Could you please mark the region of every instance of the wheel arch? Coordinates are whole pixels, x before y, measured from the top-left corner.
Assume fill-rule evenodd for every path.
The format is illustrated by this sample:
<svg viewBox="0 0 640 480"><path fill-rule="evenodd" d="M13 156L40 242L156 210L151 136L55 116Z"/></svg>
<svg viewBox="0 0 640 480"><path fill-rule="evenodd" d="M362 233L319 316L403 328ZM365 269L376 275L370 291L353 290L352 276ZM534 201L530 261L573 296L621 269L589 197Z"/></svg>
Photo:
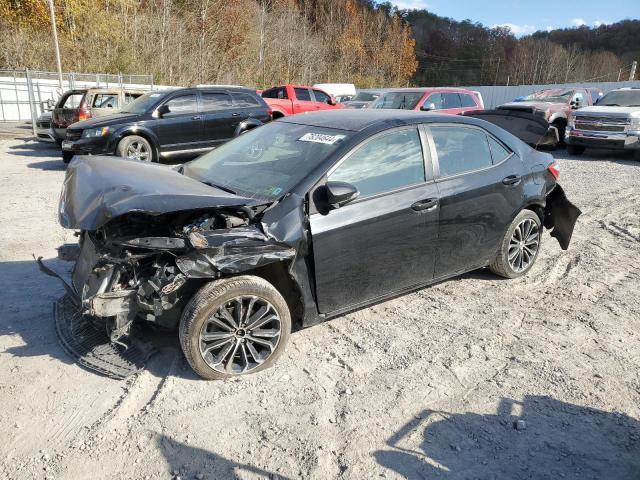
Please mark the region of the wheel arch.
<svg viewBox="0 0 640 480"><path fill-rule="evenodd" d="M160 155L157 136L149 129L137 127L128 127L118 133L114 141L113 152L116 153L119 143L126 137L136 135L145 138L150 144L152 148L153 161L159 161Z"/></svg>
<svg viewBox="0 0 640 480"><path fill-rule="evenodd" d="M272 109L272 116L274 120L287 116L286 113L278 109Z"/></svg>
<svg viewBox="0 0 640 480"><path fill-rule="evenodd" d="M251 130L254 128L264 125L264 123L257 119L252 118L248 118L248 119L241 121L236 128L234 132L234 137L236 137L247 131Z"/></svg>

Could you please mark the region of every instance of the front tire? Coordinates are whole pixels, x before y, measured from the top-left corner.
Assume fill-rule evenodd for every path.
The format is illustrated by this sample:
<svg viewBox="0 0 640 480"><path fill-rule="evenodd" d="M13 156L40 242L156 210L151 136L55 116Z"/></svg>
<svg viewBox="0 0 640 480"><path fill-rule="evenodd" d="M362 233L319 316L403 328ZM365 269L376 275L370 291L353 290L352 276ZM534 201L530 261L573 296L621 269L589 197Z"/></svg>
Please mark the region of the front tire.
<svg viewBox="0 0 640 480"><path fill-rule="evenodd" d="M263 370L273 365L285 349L291 330L291 319L288 305L282 296L274 286L262 278L253 276L239 276L209 282L194 295L187 305L182 315L179 330L180 342L187 361L195 372L204 379L213 380L225 379Z"/></svg>
<svg viewBox="0 0 640 480"><path fill-rule="evenodd" d="M582 155L585 151L586 147L577 145L568 145L567 148L567 152L571 155Z"/></svg>
<svg viewBox="0 0 640 480"><path fill-rule="evenodd" d="M540 219L536 213L530 210L522 210L511 223L501 243L499 252L497 257L489 266L490 270L500 276L511 279L520 277L527 273L532 267L538 255L541 241L542 226Z"/></svg>
<svg viewBox="0 0 640 480"><path fill-rule="evenodd" d="M117 155L121 157L133 160L137 160L151 162L154 160L153 149L149 141L145 137L134 135L129 135L131 136L124 137L118 144L116 151Z"/></svg>

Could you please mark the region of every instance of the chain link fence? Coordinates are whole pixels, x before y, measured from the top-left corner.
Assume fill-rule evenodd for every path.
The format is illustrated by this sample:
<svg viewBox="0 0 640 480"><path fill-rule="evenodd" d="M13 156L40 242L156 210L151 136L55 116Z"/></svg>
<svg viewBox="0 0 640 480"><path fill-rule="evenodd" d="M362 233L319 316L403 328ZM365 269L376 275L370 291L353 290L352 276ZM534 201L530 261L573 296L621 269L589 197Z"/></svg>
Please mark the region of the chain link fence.
<svg viewBox="0 0 640 480"><path fill-rule="evenodd" d="M18 122L35 120L43 112L49 109L66 90L97 87L104 88L132 88L140 90L151 90L155 88L152 75L107 74L103 73L97 73L93 74L69 72L62 75L62 89L59 84L59 77L57 72L33 71L26 69L0 69L0 122Z"/></svg>

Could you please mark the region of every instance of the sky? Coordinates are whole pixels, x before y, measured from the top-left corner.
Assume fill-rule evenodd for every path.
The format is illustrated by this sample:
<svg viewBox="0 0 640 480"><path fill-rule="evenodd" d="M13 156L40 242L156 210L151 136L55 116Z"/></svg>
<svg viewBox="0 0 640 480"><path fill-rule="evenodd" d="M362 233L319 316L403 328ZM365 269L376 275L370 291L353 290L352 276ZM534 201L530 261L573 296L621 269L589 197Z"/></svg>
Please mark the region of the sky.
<svg viewBox="0 0 640 480"><path fill-rule="evenodd" d="M459 20L470 19L490 27L501 25L508 25L516 36L528 35L538 30L549 30L557 28L577 27L582 25L595 26L619 21L627 18L634 19L640 18L640 0L588 0L574 1L542 0L510 0L505 1L495 0L390 0L393 4L400 8L425 8L435 14Z"/></svg>

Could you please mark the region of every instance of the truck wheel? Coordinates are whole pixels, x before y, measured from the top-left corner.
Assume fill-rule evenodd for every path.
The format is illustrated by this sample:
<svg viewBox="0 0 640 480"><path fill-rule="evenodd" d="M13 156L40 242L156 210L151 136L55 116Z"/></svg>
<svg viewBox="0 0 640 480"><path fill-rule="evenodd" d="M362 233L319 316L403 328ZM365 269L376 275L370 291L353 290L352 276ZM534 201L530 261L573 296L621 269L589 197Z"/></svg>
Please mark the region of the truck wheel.
<svg viewBox="0 0 640 480"><path fill-rule="evenodd" d="M291 319L288 305L282 296L274 286L262 278L253 276L239 276L209 282L194 295L187 305L182 315L179 330L180 342L187 361L196 373L203 378L209 380L224 379L263 370L273 365L284 350L291 331Z"/></svg>
<svg viewBox="0 0 640 480"><path fill-rule="evenodd" d="M567 152L571 155L579 155L583 154L586 148L587 147L575 145L568 145L567 148Z"/></svg>
<svg viewBox="0 0 640 480"><path fill-rule="evenodd" d="M147 139L143 137L135 135L131 135L123 138L118 144L116 151L117 155L128 159L152 162L153 160L153 150L151 145Z"/></svg>
<svg viewBox="0 0 640 480"><path fill-rule="evenodd" d="M564 143L566 127L566 121L563 119L557 119L551 124L557 129L559 140L558 145L563 145Z"/></svg>
<svg viewBox="0 0 640 480"><path fill-rule="evenodd" d="M541 239L542 228L540 219L536 213L530 210L522 210L513 221L509 227L501 243L499 252L494 262L489 265L490 270L499 275L506 278L516 278L522 276L530 270L538 256Z"/></svg>

